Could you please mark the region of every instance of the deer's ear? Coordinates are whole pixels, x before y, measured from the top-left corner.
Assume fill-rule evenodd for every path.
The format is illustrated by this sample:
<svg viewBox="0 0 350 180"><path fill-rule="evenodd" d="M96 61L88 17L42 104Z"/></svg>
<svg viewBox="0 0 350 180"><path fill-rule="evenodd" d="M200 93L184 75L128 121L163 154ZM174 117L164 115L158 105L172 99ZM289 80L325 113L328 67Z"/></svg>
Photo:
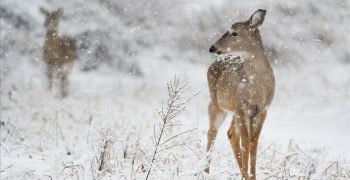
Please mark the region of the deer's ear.
<svg viewBox="0 0 350 180"><path fill-rule="evenodd" d="M62 16L64 12L63 8L58 8L56 11L59 16Z"/></svg>
<svg viewBox="0 0 350 180"><path fill-rule="evenodd" d="M45 9L42 7L39 8L39 9L42 14L47 15L50 13Z"/></svg>
<svg viewBox="0 0 350 180"><path fill-rule="evenodd" d="M253 29L257 29L263 22L265 18L266 12L267 11L263 9L259 9L255 11L252 15L248 21L249 25L249 27Z"/></svg>

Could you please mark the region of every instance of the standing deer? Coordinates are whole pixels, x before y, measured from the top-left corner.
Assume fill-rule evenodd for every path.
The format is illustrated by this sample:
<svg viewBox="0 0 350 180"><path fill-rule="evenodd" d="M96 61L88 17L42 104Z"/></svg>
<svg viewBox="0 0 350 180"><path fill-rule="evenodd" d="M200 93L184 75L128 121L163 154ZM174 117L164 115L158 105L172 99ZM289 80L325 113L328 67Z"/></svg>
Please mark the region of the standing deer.
<svg viewBox="0 0 350 180"><path fill-rule="evenodd" d="M267 58L264 51L263 45L258 27L263 23L267 10L257 9L247 21L234 23L228 31L209 48L210 52L220 55L216 62L212 63L208 70L207 76L210 94L210 101L208 109L209 113L209 125L207 151L209 151L216 137L218 129L224 120L228 111L233 114L233 119L227 134L231 144L235 158L241 172L243 180L256 180L256 159L259 136L263 126L266 116L267 110L274 96L275 82L273 71ZM209 173L209 164L205 171Z"/></svg>
<svg viewBox="0 0 350 180"><path fill-rule="evenodd" d="M68 81L67 77L70 70L72 69L73 63L76 58L76 43L74 39L66 37L60 37L58 34L58 24L60 16L63 14L63 9L61 8L55 11L50 12L41 7L40 12L45 16L45 20L44 25L47 29L45 40L43 48L43 59L47 66L48 87L50 91L51 88L52 90L53 76L56 73L60 79L60 92L62 98L66 97L68 93Z"/></svg>

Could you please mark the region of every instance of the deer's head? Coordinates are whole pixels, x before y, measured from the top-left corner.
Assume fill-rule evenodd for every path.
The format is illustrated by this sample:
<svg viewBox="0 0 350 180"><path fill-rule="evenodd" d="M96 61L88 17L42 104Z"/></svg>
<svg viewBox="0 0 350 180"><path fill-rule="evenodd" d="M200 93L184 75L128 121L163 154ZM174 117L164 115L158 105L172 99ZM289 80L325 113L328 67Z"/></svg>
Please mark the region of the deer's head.
<svg viewBox="0 0 350 180"><path fill-rule="evenodd" d="M62 15L63 14L63 10L64 9L60 8L58 10L51 12L41 7L40 8L40 12L45 16L45 20L44 25L47 29L52 30L56 30L58 26L59 19Z"/></svg>
<svg viewBox="0 0 350 180"><path fill-rule="evenodd" d="M239 51L244 51L248 52L255 48L255 47L262 46L261 37L258 28L263 22L266 14L266 10L258 9L251 16L247 21L238 22L233 24L230 29L225 32L209 49L209 52L217 54L224 54L231 53Z"/></svg>

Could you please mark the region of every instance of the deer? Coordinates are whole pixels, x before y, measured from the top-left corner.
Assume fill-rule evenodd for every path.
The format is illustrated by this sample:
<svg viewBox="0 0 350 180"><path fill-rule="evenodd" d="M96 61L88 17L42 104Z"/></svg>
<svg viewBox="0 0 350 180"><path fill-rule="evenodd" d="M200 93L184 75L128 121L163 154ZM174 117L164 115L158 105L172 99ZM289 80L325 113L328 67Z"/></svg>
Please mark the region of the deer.
<svg viewBox="0 0 350 180"><path fill-rule="evenodd" d="M72 38L67 37L59 36L58 31L58 27L59 19L63 14L63 10L64 9L60 8L55 11L50 12L42 7L40 7L40 11L45 17L44 26L47 30L46 33L43 48L42 58L46 64L47 68L48 88L50 90L52 89L53 79L54 74L58 75L60 82L60 94L62 98L66 97L68 94L68 75L71 69L76 58L76 40Z"/></svg>
<svg viewBox="0 0 350 180"><path fill-rule="evenodd" d="M208 108L209 120L209 128L207 136L208 140L207 145L207 152L211 150L219 129L228 114L234 115L229 129L227 133L236 162L240 170L241 175L244 180L256 180L256 168L258 141L267 113L267 111L273 99L275 87L275 77L271 66L265 53L261 36L258 28L261 26L265 18L266 10L258 9L252 14L248 20L234 23L209 49L209 52L220 56L208 67L207 76L210 96L210 100ZM205 172L209 173L210 157Z"/></svg>

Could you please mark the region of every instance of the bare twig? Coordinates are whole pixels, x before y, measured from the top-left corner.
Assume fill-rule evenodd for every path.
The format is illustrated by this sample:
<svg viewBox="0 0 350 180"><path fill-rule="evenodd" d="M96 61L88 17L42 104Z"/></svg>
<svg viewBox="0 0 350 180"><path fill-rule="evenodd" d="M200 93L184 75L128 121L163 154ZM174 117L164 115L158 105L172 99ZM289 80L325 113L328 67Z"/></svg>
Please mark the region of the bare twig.
<svg viewBox="0 0 350 180"><path fill-rule="evenodd" d="M192 132L198 128L194 128L189 130L188 130L173 136L170 138L161 143L160 145L163 145L168 142L182 135Z"/></svg>
<svg viewBox="0 0 350 180"><path fill-rule="evenodd" d="M158 111L158 115L161 120L159 127L159 133L156 132L156 129L154 125L154 135L155 149L153 152L152 157L149 168L147 173L146 180L147 180L149 176L153 166L155 162L156 157L159 152L173 147L179 146L180 145L175 145L164 148L159 150L161 146L177 137L190 132L194 130L185 131L170 138L164 141L161 139L166 135L164 135L170 128L174 126L172 120L179 116L185 109L185 104L193 98L197 93L193 95L186 99L182 99L182 95L190 88L189 83L187 82L181 85L179 79L175 76L174 80L168 83L167 82L168 98L166 105L161 107Z"/></svg>

